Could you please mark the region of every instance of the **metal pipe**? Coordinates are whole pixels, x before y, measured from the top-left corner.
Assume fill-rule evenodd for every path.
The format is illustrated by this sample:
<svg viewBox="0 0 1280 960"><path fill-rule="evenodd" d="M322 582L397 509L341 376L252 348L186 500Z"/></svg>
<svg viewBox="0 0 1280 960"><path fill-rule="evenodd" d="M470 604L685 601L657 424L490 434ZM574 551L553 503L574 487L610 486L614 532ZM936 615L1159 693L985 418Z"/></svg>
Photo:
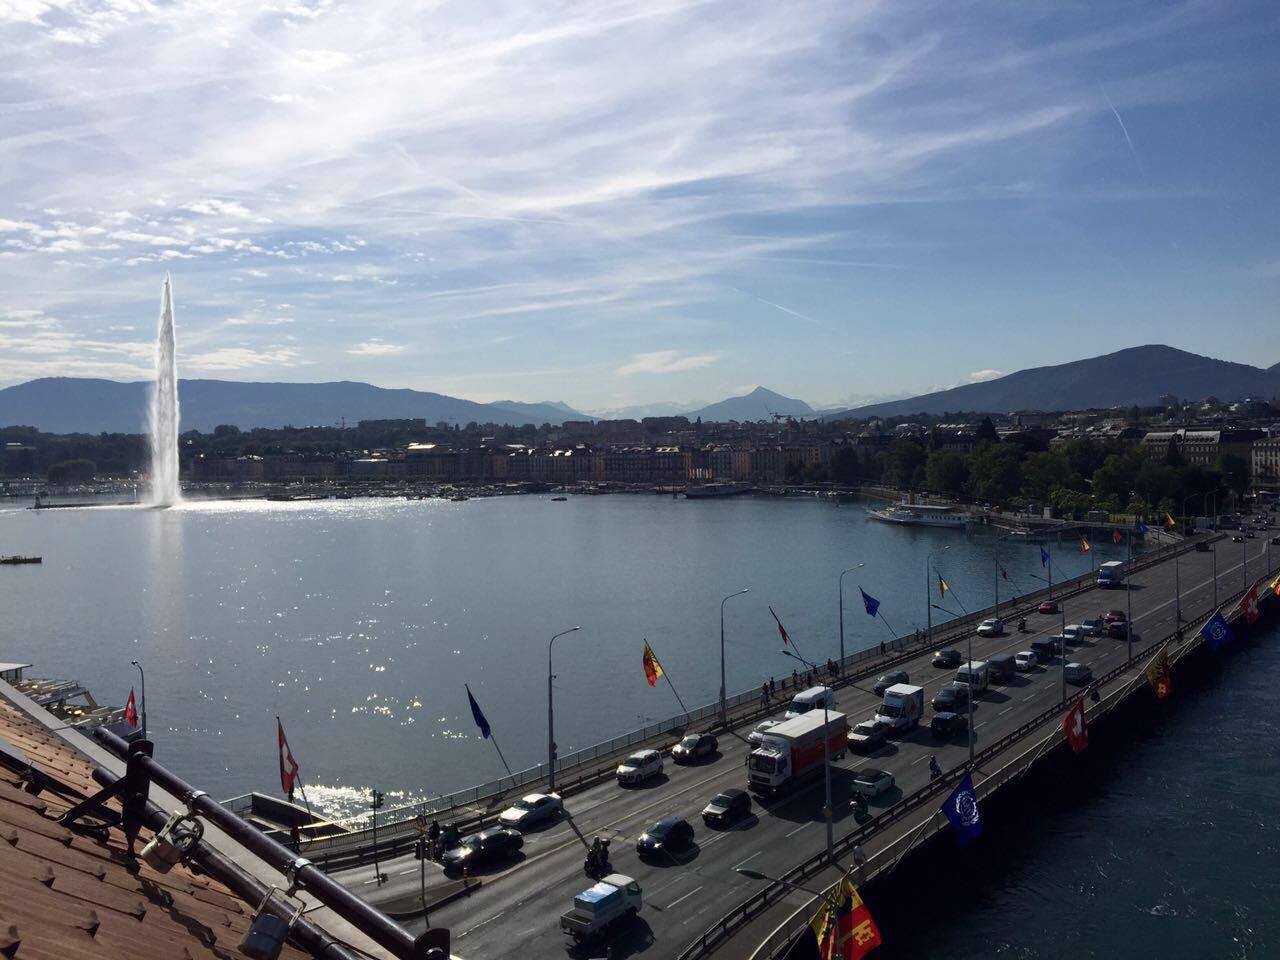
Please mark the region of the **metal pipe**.
<svg viewBox="0 0 1280 960"><path fill-rule="evenodd" d="M147 726L147 713L145 683L145 674L139 661L135 659L130 662L138 669L141 680L141 731L143 739L148 739Z"/></svg>
<svg viewBox="0 0 1280 960"><path fill-rule="evenodd" d="M725 605L729 599L748 593L750 588L744 588L723 598L720 607L720 681L719 696L721 723L727 725L726 684L724 612Z"/></svg>
<svg viewBox="0 0 1280 960"><path fill-rule="evenodd" d="M298 887L308 891L324 904L401 960L418 960L426 951L425 934L421 943L402 927L329 877L318 868L308 862L293 871ZM185 801L192 811L216 826L236 842L278 871L292 870L299 856L227 810L222 805L163 767L151 757L139 756L135 760L142 765L152 783ZM128 755L126 742L103 726L93 730L94 738L122 759Z"/></svg>
<svg viewBox="0 0 1280 960"><path fill-rule="evenodd" d="M570 633L580 630L581 626L575 626L554 635L549 642L548 649L548 772L549 793L555 791L555 766L557 746L554 737L554 721L552 657L552 650L555 640Z"/></svg>

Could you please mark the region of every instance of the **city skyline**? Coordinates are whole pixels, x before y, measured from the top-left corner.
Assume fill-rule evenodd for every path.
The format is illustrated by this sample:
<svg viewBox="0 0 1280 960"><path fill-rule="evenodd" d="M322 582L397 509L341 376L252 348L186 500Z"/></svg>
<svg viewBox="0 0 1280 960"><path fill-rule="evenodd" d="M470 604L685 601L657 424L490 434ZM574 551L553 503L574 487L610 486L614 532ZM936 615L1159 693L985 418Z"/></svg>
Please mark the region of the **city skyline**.
<svg viewBox="0 0 1280 960"><path fill-rule="evenodd" d="M568 13L514 5L486 16L444 4L427 19L396 6L50 3L35 0L0 10L0 43L6 52L0 214L0 386L44 375L149 377L161 274L173 271L182 376L307 382L350 379L483 400L561 400L589 412L668 401L695 406L763 386L821 407L853 406L1153 342L1267 367L1253 352L1273 328L1280 261L1269 172L1276 158L1271 50L1280 21L1269 6L1177 4L1152 12L1089 4L1065 13L811 3L798 12L766 5L616 3Z"/></svg>

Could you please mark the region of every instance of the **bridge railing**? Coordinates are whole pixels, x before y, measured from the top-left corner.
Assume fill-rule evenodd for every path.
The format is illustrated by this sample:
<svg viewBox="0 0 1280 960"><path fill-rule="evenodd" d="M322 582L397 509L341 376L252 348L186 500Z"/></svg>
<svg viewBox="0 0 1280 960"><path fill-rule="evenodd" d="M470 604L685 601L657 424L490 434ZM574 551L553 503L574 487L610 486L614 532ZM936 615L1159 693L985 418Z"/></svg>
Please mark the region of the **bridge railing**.
<svg viewBox="0 0 1280 960"><path fill-rule="evenodd" d="M547 782L549 766L545 762L514 774L425 801L385 808L378 814L379 852L399 852L418 817L455 819L461 811L480 824L486 813L481 807L526 787ZM704 724L714 729L720 713L719 700L684 714L676 715L557 758L555 769L562 794L594 784L611 772L613 764L598 765L603 758L615 759L635 746L653 746L658 739ZM977 623L995 614L993 605L935 626L932 637L922 630L886 641L884 654L878 644L845 656L834 684L841 687L905 662L934 647L954 643L967 636ZM309 857L323 856L323 851L369 845L373 839L368 812L332 822L347 828L347 832L310 841L305 847ZM726 698L731 727L777 712L777 702L763 703L759 686ZM1008 620L1031 611L1050 593L1048 585L1001 603L1001 613ZM1067 599L1092 587L1096 581L1096 570L1053 583L1054 599ZM1188 543L1157 548L1134 558L1131 573L1193 549Z"/></svg>

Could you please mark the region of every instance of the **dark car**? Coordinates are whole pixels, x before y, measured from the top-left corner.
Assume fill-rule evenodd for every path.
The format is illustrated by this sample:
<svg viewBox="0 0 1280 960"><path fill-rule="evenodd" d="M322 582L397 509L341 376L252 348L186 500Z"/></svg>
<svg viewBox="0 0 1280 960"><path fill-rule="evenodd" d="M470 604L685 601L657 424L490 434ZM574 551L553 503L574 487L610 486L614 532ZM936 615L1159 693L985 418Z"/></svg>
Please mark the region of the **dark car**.
<svg viewBox="0 0 1280 960"><path fill-rule="evenodd" d="M909 683L909 674L903 670L897 670L885 674L878 678L873 688L874 692L877 697L881 697L887 688L896 684L904 684Z"/></svg>
<svg viewBox="0 0 1280 960"><path fill-rule="evenodd" d="M464 837L457 846L448 850L443 854L442 861L444 868L447 872L461 872L464 868L473 869L477 866L508 858L521 849L523 844L523 838L520 832L509 828L494 827Z"/></svg>
<svg viewBox="0 0 1280 960"><path fill-rule="evenodd" d="M683 817L671 816L659 820L639 837L636 843L637 853L643 857L659 854L663 852L679 852L687 849L693 844L694 832L692 827Z"/></svg>
<svg viewBox="0 0 1280 960"><path fill-rule="evenodd" d="M1015 656L1011 654L1001 654L991 657L988 661L988 667L991 680L997 682L1005 681L1014 676L1016 672Z"/></svg>
<svg viewBox="0 0 1280 960"><path fill-rule="evenodd" d="M1232 536L1231 541L1233 543L1243 543L1245 540L1245 536L1238 534Z"/></svg>
<svg viewBox="0 0 1280 960"><path fill-rule="evenodd" d="M1045 600L1038 605L1038 612L1042 614L1055 614L1059 612L1058 602L1055 600Z"/></svg>
<svg viewBox="0 0 1280 960"><path fill-rule="evenodd" d="M959 650L952 648L947 648L936 651L932 661L933 667L950 668L958 667L963 660L963 656Z"/></svg>
<svg viewBox="0 0 1280 960"><path fill-rule="evenodd" d="M1270 539L1270 544L1274 546L1280 546L1280 536L1275 536Z"/></svg>
<svg viewBox="0 0 1280 960"><path fill-rule="evenodd" d="M702 811L703 820L707 825L721 827L736 821L748 815L751 810L751 799L747 791L737 788L729 788L713 797Z"/></svg>
<svg viewBox="0 0 1280 960"><path fill-rule="evenodd" d="M966 715L948 711L935 713L931 722L931 731L933 736L938 739L948 739L968 729L968 719Z"/></svg>
<svg viewBox="0 0 1280 960"><path fill-rule="evenodd" d="M874 753L885 745L888 728L886 724L871 719L858 724L851 728L848 734L848 742L850 749L857 753L868 754Z"/></svg>
<svg viewBox="0 0 1280 960"><path fill-rule="evenodd" d="M1128 639L1129 635L1129 623L1122 621L1117 621L1108 624L1108 636L1113 639Z"/></svg>
<svg viewBox="0 0 1280 960"><path fill-rule="evenodd" d="M672 749L672 759L677 763L691 762L700 757L710 756L716 753L718 746L717 738L713 735L707 734L692 734L685 737Z"/></svg>
<svg viewBox="0 0 1280 960"><path fill-rule="evenodd" d="M953 683L939 691L933 698L931 702L932 708L937 712L954 712L968 707L969 701L969 687L964 684Z"/></svg>
<svg viewBox="0 0 1280 960"><path fill-rule="evenodd" d="M1202 540L1196 542L1193 549L1197 552L1211 552L1212 548L1208 542Z"/></svg>
<svg viewBox="0 0 1280 960"><path fill-rule="evenodd" d="M1032 641L1030 645L1031 649L1037 656L1042 664L1052 660L1055 656L1063 653L1063 646L1060 640L1056 641L1051 638L1039 638Z"/></svg>

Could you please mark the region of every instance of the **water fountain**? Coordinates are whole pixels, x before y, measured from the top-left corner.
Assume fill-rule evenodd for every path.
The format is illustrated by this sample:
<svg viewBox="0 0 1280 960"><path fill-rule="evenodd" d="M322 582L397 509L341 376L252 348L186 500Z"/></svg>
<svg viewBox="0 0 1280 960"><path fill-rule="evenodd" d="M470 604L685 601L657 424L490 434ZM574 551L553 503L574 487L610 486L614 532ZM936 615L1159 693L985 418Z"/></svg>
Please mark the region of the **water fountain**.
<svg viewBox="0 0 1280 960"><path fill-rule="evenodd" d="M170 277L166 274L164 281L155 355L155 378L149 394L148 418L151 486L150 503L157 507L168 507L181 501L181 491L179 481L178 440L179 408L178 400L173 308Z"/></svg>

